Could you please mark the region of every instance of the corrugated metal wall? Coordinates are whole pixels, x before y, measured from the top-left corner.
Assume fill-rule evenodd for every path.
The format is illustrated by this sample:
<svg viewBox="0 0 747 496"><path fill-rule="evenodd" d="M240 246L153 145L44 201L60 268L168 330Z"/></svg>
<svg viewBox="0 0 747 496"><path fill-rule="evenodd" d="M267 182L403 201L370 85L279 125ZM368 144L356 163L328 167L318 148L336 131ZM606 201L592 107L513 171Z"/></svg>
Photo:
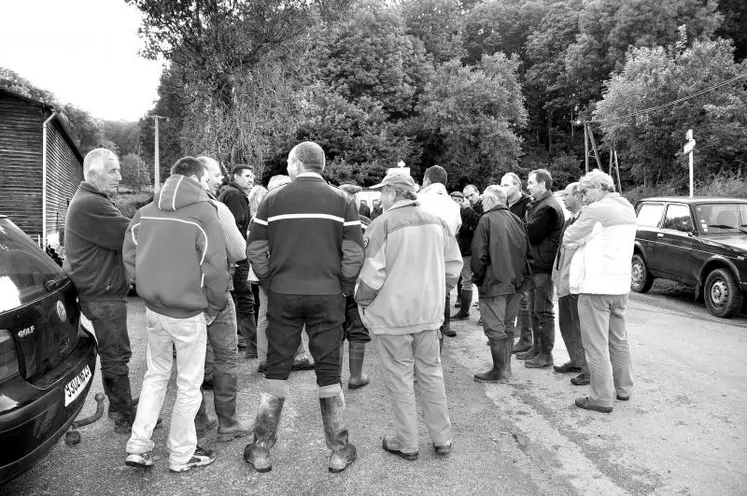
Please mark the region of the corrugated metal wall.
<svg viewBox="0 0 747 496"><path fill-rule="evenodd" d="M35 239L42 231L42 124L45 119L42 108L0 93L0 214L8 215L18 226Z"/></svg>
<svg viewBox="0 0 747 496"><path fill-rule="evenodd" d="M57 235L64 226L68 203L72 198L78 186L83 179L83 170L82 165L62 135L57 121L53 120L48 124L47 145L47 179L48 183L47 194L47 220L46 233L47 237Z"/></svg>

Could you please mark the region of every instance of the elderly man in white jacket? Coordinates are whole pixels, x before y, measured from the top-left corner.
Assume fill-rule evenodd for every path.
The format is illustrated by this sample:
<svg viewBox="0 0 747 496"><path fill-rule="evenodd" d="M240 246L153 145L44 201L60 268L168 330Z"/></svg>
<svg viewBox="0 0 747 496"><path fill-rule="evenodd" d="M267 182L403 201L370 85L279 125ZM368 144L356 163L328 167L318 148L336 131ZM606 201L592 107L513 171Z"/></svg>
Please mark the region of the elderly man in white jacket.
<svg viewBox="0 0 747 496"><path fill-rule="evenodd" d="M569 281L572 294L578 294L578 309L583 345L590 375L591 396L575 399L576 407L607 413L611 412L616 393L617 400L625 401L629 399L633 385L631 356L626 329L625 314L630 284L631 266L636 230L636 218L634 210L629 202L614 191L614 182L610 176L598 170L593 170L580 179L579 191L586 206L575 223L568 227L563 238L563 247L567 249L577 249L570 266Z"/></svg>

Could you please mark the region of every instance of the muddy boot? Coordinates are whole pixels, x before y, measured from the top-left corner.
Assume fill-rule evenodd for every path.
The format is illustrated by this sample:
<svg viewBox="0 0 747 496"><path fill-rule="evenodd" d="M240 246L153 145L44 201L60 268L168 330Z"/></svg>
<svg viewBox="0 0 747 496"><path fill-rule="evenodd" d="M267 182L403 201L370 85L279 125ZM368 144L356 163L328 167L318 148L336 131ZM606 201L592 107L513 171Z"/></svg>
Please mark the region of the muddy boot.
<svg viewBox="0 0 747 496"><path fill-rule="evenodd" d="M507 384L509 380L507 373L507 359L506 361L508 346L507 339L493 342L490 347L493 361L493 368L486 373L474 375L474 380L478 382L497 383Z"/></svg>
<svg viewBox="0 0 747 496"><path fill-rule="evenodd" d="M368 376L362 372L365 352L366 343L349 341L349 367L350 375L348 383L348 387L351 391L368 385L370 381Z"/></svg>
<svg viewBox="0 0 747 496"><path fill-rule="evenodd" d="M507 345L505 348L507 368L507 377L512 377L512 363L511 365L512 357L512 349L514 345L514 332L507 332L507 339L506 343Z"/></svg>
<svg viewBox="0 0 747 496"><path fill-rule="evenodd" d="M272 468L270 450L274 445L276 441L277 428L279 423L285 398L279 398L267 393L262 393L258 412L255 421L253 435L253 441L245 447L244 454L244 460L255 468L259 473L269 472Z"/></svg>
<svg viewBox="0 0 747 496"><path fill-rule="evenodd" d="M473 292L470 290L460 290L458 300L460 301L460 305L459 310L455 315L451 316L451 319L458 320L465 320L469 318L469 311L473 296Z"/></svg>
<svg viewBox="0 0 747 496"><path fill-rule="evenodd" d="M219 442L225 442L248 435L251 431L251 427L245 424L239 420L236 414L237 378L238 377L224 374L216 374L214 377L214 401L216 414L218 418L218 434L217 438Z"/></svg>
<svg viewBox="0 0 747 496"><path fill-rule="evenodd" d="M115 407L113 403L109 402L107 414L109 418L116 421L119 417L119 414ZM135 410L137 406L139 401L139 397L137 397L132 399L132 403Z"/></svg>
<svg viewBox="0 0 747 496"><path fill-rule="evenodd" d="M531 348L524 352L516 352L516 358L520 360L528 360L533 358L540 353L541 341L541 337L537 329L532 328L532 332L533 342ZM516 349L516 347L513 348Z"/></svg>
<svg viewBox="0 0 747 496"><path fill-rule="evenodd" d="M445 302L444 317L444 321L441 327L441 331L445 336L452 337L456 337L456 332L451 328L450 323L450 295L447 294Z"/></svg>
<svg viewBox="0 0 747 496"><path fill-rule="evenodd" d="M217 419L209 417L209 416L206 410L206 404L204 391L201 391L202 396L202 400L194 421L197 438L203 438L217 423Z"/></svg>
<svg viewBox="0 0 747 496"><path fill-rule="evenodd" d="M541 331L539 335L540 347L540 353L535 357L526 361L525 366L529 368L541 368L548 367L553 365L553 360L552 351L554 347L554 340L555 326L554 319L549 319L540 326Z"/></svg>
<svg viewBox="0 0 747 496"><path fill-rule="evenodd" d="M325 437L327 445L332 451L329 458L329 471L333 473L338 473L344 470L355 461L357 455L355 446L348 441L348 432L347 423L345 417L345 401L341 391L337 396L325 398L320 398L320 404L325 433Z"/></svg>

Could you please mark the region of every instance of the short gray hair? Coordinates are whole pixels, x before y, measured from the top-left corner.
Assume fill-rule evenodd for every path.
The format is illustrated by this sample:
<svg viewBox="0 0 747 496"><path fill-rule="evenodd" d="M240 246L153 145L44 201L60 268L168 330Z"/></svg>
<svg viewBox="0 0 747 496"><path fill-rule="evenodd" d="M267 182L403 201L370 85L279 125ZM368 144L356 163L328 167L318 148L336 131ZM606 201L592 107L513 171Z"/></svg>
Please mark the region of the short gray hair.
<svg viewBox="0 0 747 496"><path fill-rule="evenodd" d="M496 199L500 203L506 204L507 199L507 195L505 190L501 186L497 185L490 185L484 190L483 196L487 195L492 197Z"/></svg>
<svg viewBox="0 0 747 496"><path fill-rule="evenodd" d="M382 191L390 190L394 192L395 197L395 201L408 200L416 200L418 195L414 192L404 188L400 188L389 185L385 185L387 186L383 186Z"/></svg>
<svg viewBox="0 0 747 496"><path fill-rule="evenodd" d="M610 175L605 173L598 169L594 169L586 174L579 180L579 188L599 189L606 192L615 192L615 188L614 181Z"/></svg>
<svg viewBox="0 0 747 496"><path fill-rule="evenodd" d="M92 169L97 169L101 168L106 160L112 158L110 159L118 160L116 154L111 150L104 148L97 148L90 151L85 157L83 165L84 178L87 179L89 174Z"/></svg>
<svg viewBox="0 0 747 496"><path fill-rule="evenodd" d="M290 177L286 175L276 175L271 177L267 187L268 192L286 184L290 183L291 181Z"/></svg>

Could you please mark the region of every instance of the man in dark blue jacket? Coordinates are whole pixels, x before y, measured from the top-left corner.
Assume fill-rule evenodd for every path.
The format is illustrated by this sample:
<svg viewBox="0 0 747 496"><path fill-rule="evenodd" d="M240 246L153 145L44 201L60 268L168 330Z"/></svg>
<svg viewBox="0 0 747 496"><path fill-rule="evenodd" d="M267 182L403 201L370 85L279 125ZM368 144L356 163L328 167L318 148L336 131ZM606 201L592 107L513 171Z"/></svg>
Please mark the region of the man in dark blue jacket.
<svg viewBox="0 0 747 496"><path fill-rule="evenodd" d="M533 332L534 342L532 348L526 352L517 354L518 359L526 360L525 365L530 368L540 368L553 366L552 351L554 347L555 333L555 317L553 303L554 290L551 274L557 252L564 221L564 216L561 206L552 194L552 177L546 169L539 169L530 173L527 183L527 188L533 200L528 206L526 216L526 227L530 246L528 259L533 276L534 287L530 294L532 309Z"/></svg>

